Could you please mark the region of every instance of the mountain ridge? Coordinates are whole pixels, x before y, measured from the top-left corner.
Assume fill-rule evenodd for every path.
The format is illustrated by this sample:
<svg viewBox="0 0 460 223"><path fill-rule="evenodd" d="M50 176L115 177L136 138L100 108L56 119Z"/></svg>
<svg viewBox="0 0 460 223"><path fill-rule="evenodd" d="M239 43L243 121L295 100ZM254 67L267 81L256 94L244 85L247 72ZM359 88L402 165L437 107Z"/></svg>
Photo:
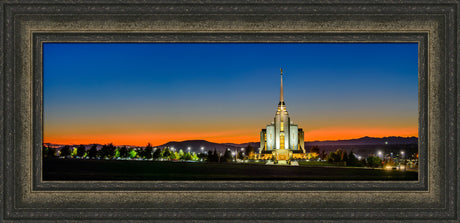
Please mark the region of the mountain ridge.
<svg viewBox="0 0 460 223"><path fill-rule="evenodd" d="M402 137L398 136L380 137L372 137L367 136L355 139L336 140L314 141L309 141L305 142L305 148L308 148L312 146L324 146L328 147L339 146L363 146L370 145L368 146L391 145L409 145L418 143L418 137ZM194 140L171 141L161 145L152 146L160 148L167 147L173 148L177 151L180 150L187 151L189 147L191 152L198 152L196 153L211 151L215 151L223 153L228 148L234 151L244 148L250 145L254 148L259 148L259 142L235 143L217 143L205 140L198 139ZM96 145L99 150L102 146L102 144L83 144L88 150L92 145ZM45 145L51 145L58 148L64 146L60 144L45 143ZM146 146L136 146L124 145L130 147L141 148ZM68 145L71 146L79 146L79 144ZM116 145L119 146L124 146L122 145Z"/></svg>

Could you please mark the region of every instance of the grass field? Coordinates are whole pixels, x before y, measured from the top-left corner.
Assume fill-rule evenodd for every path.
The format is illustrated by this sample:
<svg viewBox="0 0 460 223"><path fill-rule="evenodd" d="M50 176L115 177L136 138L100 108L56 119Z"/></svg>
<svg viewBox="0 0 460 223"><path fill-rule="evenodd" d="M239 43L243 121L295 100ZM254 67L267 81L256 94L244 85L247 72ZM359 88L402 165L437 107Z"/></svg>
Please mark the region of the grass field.
<svg viewBox="0 0 460 223"><path fill-rule="evenodd" d="M419 174L414 171L409 171L405 172L393 170L358 168L334 167L302 166L282 166L251 164L212 163L170 162L148 161L114 160L90 160L68 159L43 159L43 180L136 180L398 180L417 180Z"/></svg>
<svg viewBox="0 0 460 223"><path fill-rule="evenodd" d="M298 161L299 165L304 166L338 166L332 163L327 162L311 161Z"/></svg>

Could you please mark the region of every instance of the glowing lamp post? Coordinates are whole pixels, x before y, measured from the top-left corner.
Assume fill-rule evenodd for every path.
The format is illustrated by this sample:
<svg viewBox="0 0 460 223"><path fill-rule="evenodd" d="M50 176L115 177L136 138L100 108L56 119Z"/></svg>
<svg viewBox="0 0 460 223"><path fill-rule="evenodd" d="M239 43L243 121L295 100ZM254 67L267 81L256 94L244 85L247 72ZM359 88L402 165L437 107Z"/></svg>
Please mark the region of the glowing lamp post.
<svg viewBox="0 0 460 223"><path fill-rule="evenodd" d="M401 158L403 159L404 171L406 170L406 163L407 165L404 155L405 155L404 151L399 152L401 153Z"/></svg>

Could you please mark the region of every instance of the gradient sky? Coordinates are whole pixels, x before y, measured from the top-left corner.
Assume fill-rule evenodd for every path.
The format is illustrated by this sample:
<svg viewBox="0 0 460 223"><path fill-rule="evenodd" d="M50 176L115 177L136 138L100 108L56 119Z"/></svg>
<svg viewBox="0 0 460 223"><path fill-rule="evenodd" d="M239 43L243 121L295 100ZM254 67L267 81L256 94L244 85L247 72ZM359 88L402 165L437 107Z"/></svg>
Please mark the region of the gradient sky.
<svg viewBox="0 0 460 223"><path fill-rule="evenodd" d="M279 99L280 66L284 71L284 97L291 120L305 130L305 141L359 138L365 136L379 137L390 136L418 136L418 44L411 43L254 43L44 43L44 142L68 144L107 143L137 145L153 144L158 145L171 141L202 139L214 142L227 142L240 143L259 140L259 131L273 120Z"/></svg>

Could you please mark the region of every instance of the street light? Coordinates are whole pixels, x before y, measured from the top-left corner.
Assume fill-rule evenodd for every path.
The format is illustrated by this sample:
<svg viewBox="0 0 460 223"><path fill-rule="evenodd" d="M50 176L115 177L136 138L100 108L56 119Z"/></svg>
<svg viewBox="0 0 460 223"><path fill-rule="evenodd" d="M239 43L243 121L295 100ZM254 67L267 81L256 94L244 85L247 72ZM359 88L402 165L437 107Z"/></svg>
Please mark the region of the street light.
<svg viewBox="0 0 460 223"><path fill-rule="evenodd" d="M187 149L190 153L191 148L192 147L188 147Z"/></svg>
<svg viewBox="0 0 460 223"><path fill-rule="evenodd" d="M404 151L399 152L401 153L401 157L404 163L404 169L405 171L406 163L407 165L404 155L405 154Z"/></svg>

